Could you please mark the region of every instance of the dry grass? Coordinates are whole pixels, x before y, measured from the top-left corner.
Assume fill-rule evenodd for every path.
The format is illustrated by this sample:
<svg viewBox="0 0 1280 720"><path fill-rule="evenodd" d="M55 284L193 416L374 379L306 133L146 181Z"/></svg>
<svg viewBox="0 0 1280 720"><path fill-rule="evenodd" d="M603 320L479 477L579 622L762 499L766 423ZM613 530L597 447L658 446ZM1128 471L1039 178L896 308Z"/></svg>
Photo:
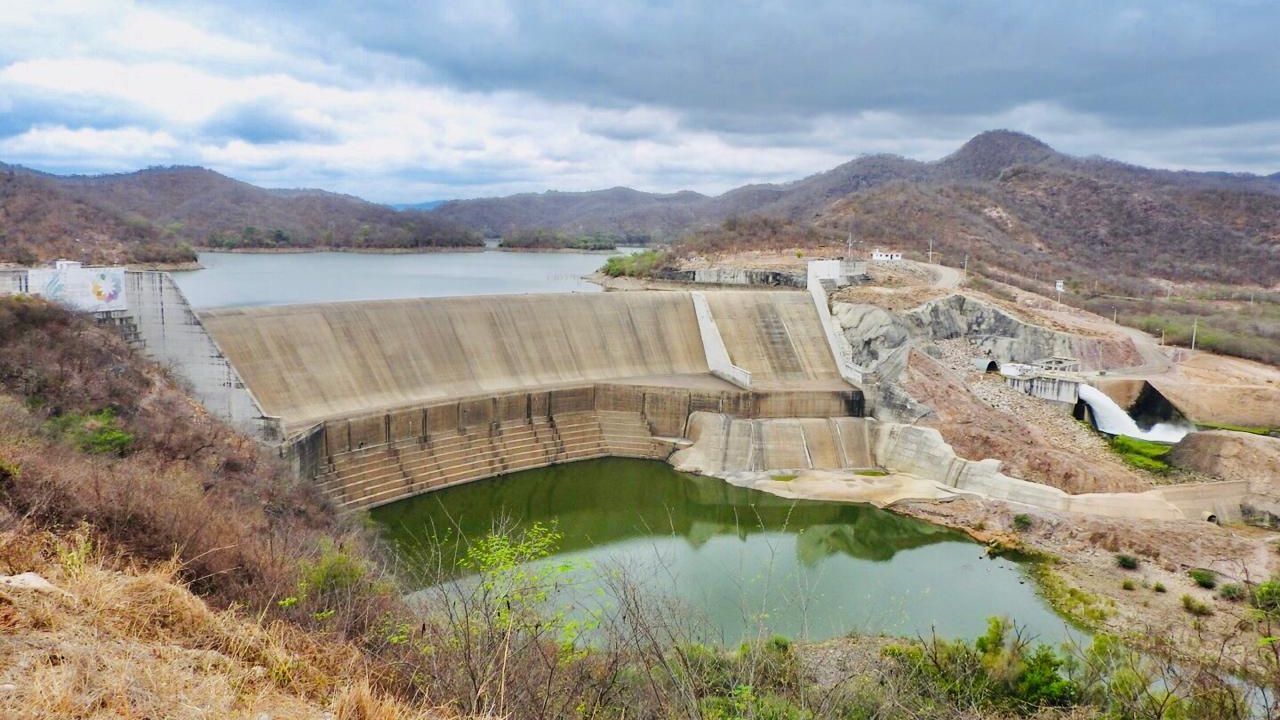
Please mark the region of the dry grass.
<svg viewBox="0 0 1280 720"><path fill-rule="evenodd" d="M14 691L0 694L0 716L8 718L200 718L319 717L329 711L337 718L410 718L429 717L371 690L364 659L357 648L234 609L213 610L178 581L178 563L165 563L144 567L99 552L84 527L62 536L25 527L0 534L0 566L6 574L35 571L61 589L58 593L16 588L0 589L0 684L13 684Z"/></svg>

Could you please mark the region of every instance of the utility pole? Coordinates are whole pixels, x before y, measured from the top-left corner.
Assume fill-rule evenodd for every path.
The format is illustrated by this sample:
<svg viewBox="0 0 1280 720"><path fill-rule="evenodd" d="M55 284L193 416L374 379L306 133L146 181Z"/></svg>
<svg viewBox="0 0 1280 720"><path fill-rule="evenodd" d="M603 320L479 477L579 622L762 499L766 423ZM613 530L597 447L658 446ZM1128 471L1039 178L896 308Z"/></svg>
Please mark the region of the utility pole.
<svg viewBox="0 0 1280 720"><path fill-rule="evenodd" d="M933 262L933 246L934 244L932 236L929 241L928 261L931 265Z"/></svg>
<svg viewBox="0 0 1280 720"><path fill-rule="evenodd" d="M1118 312L1115 306L1113 306L1113 324L1117 323L1117 318Z"/></svg>
<svg viewBox="0 0 1280 720"><path fill-rule="evenodd" d="M1195 350L1196 348L1198 328L1198 318L1195 318L1193 325L1193 333L1191 341L1191 350Z"/></svg>
<svg viewBox="0 0 1280 720"><path fill-rule="evenodd" d="M964 257L963 268L963 276L967 278L967 270L968 254L966 253ZM1252 305L1252 300L1251 303Z"/></svg>

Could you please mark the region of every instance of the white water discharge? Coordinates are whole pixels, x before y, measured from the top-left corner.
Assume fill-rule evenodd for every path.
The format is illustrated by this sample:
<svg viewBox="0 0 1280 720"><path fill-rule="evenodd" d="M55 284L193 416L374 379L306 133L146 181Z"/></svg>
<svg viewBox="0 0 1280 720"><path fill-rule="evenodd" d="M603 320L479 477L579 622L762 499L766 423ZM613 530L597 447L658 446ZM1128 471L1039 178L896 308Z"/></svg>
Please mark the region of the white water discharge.
<svg viewBox="0 0 1280 720"><path fill-rule="evenodd" d="M1178 443L1186 434L1195 430L1193 425L1185 421L1155 423L1149 430L1142 430L1131 416L1108 396L1096 388L1082 383L1079 387L1079 398L1090 406L1097 428L1102 432L1113 435L1123 435L1139 439L1167 443Z"/></svg>

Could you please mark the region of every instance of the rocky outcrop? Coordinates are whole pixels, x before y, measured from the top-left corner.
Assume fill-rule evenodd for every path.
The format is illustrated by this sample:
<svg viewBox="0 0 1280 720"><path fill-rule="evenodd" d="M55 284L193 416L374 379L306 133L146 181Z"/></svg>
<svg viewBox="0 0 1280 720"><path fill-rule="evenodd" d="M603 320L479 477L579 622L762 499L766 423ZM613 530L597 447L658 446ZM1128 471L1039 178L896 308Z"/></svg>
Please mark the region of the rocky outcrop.
<svg viewBox="0 0 1280 720"><path fill-rule="evenodd" d="M1129 337L1088 337L1056 331L1022 321L997 307L964 295L957 294L926 303L917 309L904 314L904 318L920 336L936 340L967 338L981 351L997 360L1026 363L1053 356L1066 356L1080 359L1082 368L1094 370L1137 365L1143 361L1139 351Z"/></svg>

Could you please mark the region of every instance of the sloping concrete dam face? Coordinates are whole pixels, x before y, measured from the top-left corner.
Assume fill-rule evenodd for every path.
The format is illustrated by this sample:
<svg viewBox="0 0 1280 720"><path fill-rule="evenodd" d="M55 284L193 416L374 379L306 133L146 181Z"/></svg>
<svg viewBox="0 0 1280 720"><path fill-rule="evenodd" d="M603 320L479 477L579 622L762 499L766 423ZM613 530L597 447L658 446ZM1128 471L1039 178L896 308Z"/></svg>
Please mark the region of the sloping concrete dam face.
<svg viewBox="0 0 1280 720"><path fill-rule="evenodd" d="M289 438L283 449L304 475L317 476L341 503L369 507L445 485L548 464L605 455L664 457L672 450L670 438L684 437L689 414L700 410L744 417L821 417L862 415L862 393L841 380L827 349L820 320L807 294L778 292L707 293L714 322L733 363L752 373L750 388L734 385L712 374L691 295L683 292L631 292L623 293L468 297L218 310L201 315L202 322L268 415L279 416Z"/></svg>

